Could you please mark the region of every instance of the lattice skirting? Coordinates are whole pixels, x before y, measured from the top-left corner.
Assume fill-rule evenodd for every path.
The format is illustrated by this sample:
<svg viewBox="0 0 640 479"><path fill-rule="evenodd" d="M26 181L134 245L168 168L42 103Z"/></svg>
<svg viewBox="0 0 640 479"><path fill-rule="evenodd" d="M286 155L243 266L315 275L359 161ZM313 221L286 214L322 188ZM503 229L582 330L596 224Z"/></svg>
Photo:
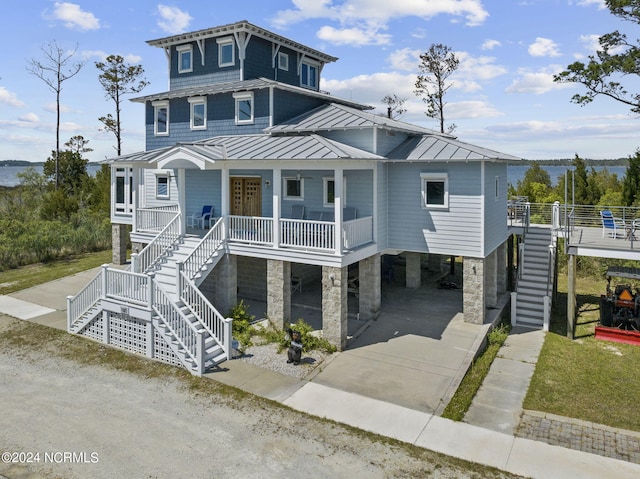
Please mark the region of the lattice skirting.
<svg viewBox="0 0 640 479"><path fill-rule="evenodd" d="M80 334L121 349L140 354L176 366L183 367L182 363L150 321L145 321L125 313L106 312L106 314L98 315ZM148 338L151 338L152 344L148 344Z"/></svg>

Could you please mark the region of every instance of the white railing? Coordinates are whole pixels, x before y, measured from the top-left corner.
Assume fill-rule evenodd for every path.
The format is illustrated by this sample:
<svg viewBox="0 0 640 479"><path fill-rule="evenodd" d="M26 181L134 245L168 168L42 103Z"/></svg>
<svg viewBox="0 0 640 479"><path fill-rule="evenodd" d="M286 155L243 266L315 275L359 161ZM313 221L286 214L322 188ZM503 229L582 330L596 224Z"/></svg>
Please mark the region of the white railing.
<svg viewBox="0 0 640 479"><path fill-rule="evenodd" d="M230 240L255 244L273 244L273 219L264 217L240 216L228 216L229 227L228 238Z"/></svg>
<svg viewBox="0 0 640 479"><path fill-rule="evenodd" d="M335 224L332 222L309 220L281 219L281 245L287 247L295 247L307 249L315 249L334 250L334 238Z"/></svg>
<svg viewBox="0 0 640 479"><path fill-rule="evenodd" d="M148 275L107 268L104 271L106 284L105 293L106 297L125 302L141 305L149 305L149 283L150 279Z"/></svg>
<svg viewBox="0 0 640 479"><path fill-rule="evenodd" d="M373 241L373 217L365 217L348 221L343 223L343 248L348 250Z"/></svg>
<svg viewBox="0 0 640 479"><path fill-rule="evenodd" d="M196 366L196 373L201 375L204 371L204 331L198 331L176 304L158 284L154 280L153 285L153 309L157 313L159 322L168 329L173 336L175 341L183 352Z"/></svg>
<svg viewBox="0 0 640 479"><path fill-rule="evenodd" d="M173 247L175 243L181 236L181 217L179 213L174 213L173 217L157 236L138 254L132 254L132 270L136 273L142 273L147 272L166 251Z"/></svg>
<svg viewBox="0 0 640 479"><path fill-rule="evenodd" d="M108 265L103 265L102 270L79 292L74 296L67 296L67 330L71 332L73 324L79 319L92 307L96 304L99 299L103 297L104 285L105 284L104 271Z"/></svg>
<svg viewBox="0 0 640 479"><path fill-rule="evenodd" d="M179 210L178 205L170 206L154 208L138 208L136 211L136 221L135 230L141 232L149 232L157 234L169 223Z"/></svg>
<svg viewBox="0 0 640 479"><path fill-rule="evenodd" d="M232 335L231 331L232 323L232 318L225 318L209 301L181 269L183 265L179 265L177 274L178 284L178 291L180 298L187 306L194 315L198 317L205 330L221 345L227 359L231 359L231 349Z"/></svg>
<svg viewBox="0 0 640 479"><path fill-rule="evenodd" d="M202 267L220 248L224 243L224 221L220 217L194 250L190 254L183 263L183 270L189 279L193 280L200 271Z"/></svg>

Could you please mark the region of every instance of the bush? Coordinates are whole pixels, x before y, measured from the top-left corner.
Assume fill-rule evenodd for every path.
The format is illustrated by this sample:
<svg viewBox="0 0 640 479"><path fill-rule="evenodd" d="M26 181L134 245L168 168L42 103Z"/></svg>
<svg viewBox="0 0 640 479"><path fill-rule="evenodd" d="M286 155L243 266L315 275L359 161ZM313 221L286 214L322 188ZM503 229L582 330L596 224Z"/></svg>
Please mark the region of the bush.
<svg viewBox="0 0 640 479"><path fill-rule="evenodd" d="M232 335L240 344L239 352L242 352L253 344L251 339L257 332L256 328L251 323L254 321L255 317L249 313L249 308L241 299L240 303L232 308L228 316L233 319L232 326Z"/></svg>

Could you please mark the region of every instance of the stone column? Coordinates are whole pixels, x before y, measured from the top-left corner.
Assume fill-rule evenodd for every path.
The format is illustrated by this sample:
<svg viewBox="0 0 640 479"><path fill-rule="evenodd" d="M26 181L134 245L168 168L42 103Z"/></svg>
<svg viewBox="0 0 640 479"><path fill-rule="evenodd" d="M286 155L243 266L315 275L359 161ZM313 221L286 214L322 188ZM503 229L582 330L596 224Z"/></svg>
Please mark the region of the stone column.
<svg viewBox="0 0 640 479"><path fill-rule="evenodd" d="M420 287L421 283L421 257L420 253L410 252L405 252L406 262L406 287L416 289Z"/></svg>
<svg viewBox="0 0 640 479"><path fill-rule="evenodd" d="M323 336L340 351L345 350L347 343L348 326L347 311L347 291L348 267L336 267L322 266L322 312Z"/></svg>
<svg viewBox="0 0 640 479"><path fill-rule="evenodd" d="M359 262L359 309L360 319L365 321L377 319L380 310L381 300L381 259L380 254L376 254L360 261Z"/></svg>
<svg viewBox="0 0 640 479"><path fill-rule="evenodd" d="M127 263L127 249L129 226L124 224L112 224L112 261L114 264L121 265Z"/></svg>
<svg viewBox="0 0 640 479"><path fill-rule="evenodd" d="M237 259L236 255L226 254L221 258L213 272L213 295L214 299L213 304L223 316L227 315L231 308L237 305L238 301L237 296Z"/></svg>
<svg viewBox="0 0 640 479"><path fill-rule="evenodd" d="M284 329L291 323L291 263L279 260L275 260L267 259L267 315L270 320L276 327Z"/></svg>
<svg viewBox="0 0 640 479"><path fill-rule="evenodd" d="M463 262L463 307L464 321L469 323L478 324L483 324L485 315L484 261L483 259L464 257Z"/></svg>
<svg viewBox="0 0 640 479"><path fill-rule="evenodd" d="M498 291L497 284L497 250L494 250L485 260L485 307L490 308L497 306L497 295Z"/></svg>

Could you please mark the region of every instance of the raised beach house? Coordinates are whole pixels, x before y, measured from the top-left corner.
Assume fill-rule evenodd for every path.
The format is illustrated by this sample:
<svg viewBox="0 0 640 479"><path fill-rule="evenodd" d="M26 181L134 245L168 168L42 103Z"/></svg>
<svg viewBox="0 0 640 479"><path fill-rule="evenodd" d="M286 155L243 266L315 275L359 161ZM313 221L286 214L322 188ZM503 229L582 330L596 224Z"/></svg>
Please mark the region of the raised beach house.
<svg viewBox="0 0 640 479"><path fill-rule="evenodd" d="M357 287L358 315L363 320L376 317L381 305L381 292L390 257L403 256L407 273L398 279L415 289L421 282L421 258L439 264L450 256L463 257L463 309L465 321L483 324L487 308L493 307L507 287L507 162L512 156L462 142L455 137L374 114L369 106L332 96L319 89L324 66L338 59L245 21L148 41L165 52L169 67L169 90L133 99L144 106L146 114L146 150L110 160L112 175L111 214L114 264L126 264L128 240L133 246L130 269L107 268L69 304L69 330L189 368L196 375L231 355L230 322L223 316L244 296L265 301L268 317L279 326L291 322L291 291L314 287L322 290L322 334L341 350L347 345L347 295Z"/></svg>

